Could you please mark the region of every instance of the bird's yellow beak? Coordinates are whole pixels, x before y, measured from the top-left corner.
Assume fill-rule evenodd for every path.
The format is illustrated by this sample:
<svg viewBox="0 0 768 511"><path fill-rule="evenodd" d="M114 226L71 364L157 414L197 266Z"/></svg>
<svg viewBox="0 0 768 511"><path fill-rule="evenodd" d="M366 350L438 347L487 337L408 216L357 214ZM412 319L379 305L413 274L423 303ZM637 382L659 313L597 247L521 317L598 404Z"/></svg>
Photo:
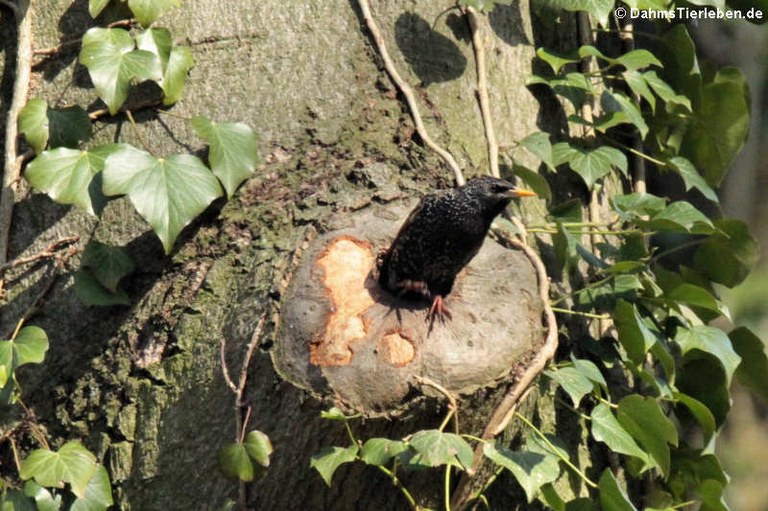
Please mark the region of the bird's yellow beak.
<svg viewBox="0 0 768 511"><path fill-rule="evenodd" d="M510 195L513 197L518 197L516 198L525 197L533 197L538 195L534 192L529 190L521 189L515 189L510 191Z"/></svg>

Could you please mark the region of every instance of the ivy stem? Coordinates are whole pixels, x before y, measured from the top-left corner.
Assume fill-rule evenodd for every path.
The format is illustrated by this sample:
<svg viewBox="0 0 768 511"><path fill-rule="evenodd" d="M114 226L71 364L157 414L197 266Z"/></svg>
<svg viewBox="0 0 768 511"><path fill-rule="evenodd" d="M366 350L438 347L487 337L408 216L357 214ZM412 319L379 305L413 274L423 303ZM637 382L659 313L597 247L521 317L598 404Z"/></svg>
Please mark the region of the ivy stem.
<svg viewBox="0 0 768 511"><path fill-rule="evenodd" d="M423 123L415 96L411 88L399 74L390 56L382 35L371 13L368 0L357 0L364 20L374 42L385 69L397 88L404 97L414 122L418 134L426 146L439 155L446 162L453 172L456 181L459 186L464 184L465 180L458 164L452 154L435 143L429 135Z"/></svg>
<svg viewBox="0 0 768 511"><path fill-rule="evenodd" d="M586 474L572 463L569 458L563 455L558 448L551 443L544 433L526 418L522 415L516 412L515 416L527 425L545 444L551 451L554 454L562 461L589 486L594 489L598 488L598 485L591 480Z"/></svg>
<svg viewBox="0 0 768 511"><path fill-rule="evenodd" d="M476 10L472 6L468 6L462 9L470 26L472 38L472 44L475 56L477 80L477 97L481 112L488 152L490 169L490 174L495 177L499 178L499 151L492 119L490 104L487 87L487 76L485 56L485 47L483 38L478 26L478 18Z"/></svg>
<svg viewBox="0 0 768 511"><path fill-rule="evenodd" d="M125 110L125 113L131 124L138 139L142 146L147 152L151 152L149 148L148 143L144 138L130 110Z"/></svg>
<svg viewBox="0 0 768 511"><path fill-rule="evenodd" d="M403 495L409 503L412 509L418 511L420 508L413 497L407 489L402 483L396 475L394 470L390 470L385 467L381 465L375 465L378 469L388 476L394 486L400 490Z"/></svg>
<svg viewBox="0 0 768 511"><path fill-rule="evenodd" d="M570 297L572 297L584 291L598 287L610 281L614 276L612 275L605 278L595 282L589 284L577 290L567 294L559 296L556 300L551 301L551 305L555 305L561 302Z"/></svg>
<svg viewBox="0 0 768 511"><path fill-rule="evenodd" d="M669 165L667 163L648 155L637 149L626 145L620 142L609 137L606 137L606 140L612 144L623 149L660 167L666 167Z"/></svg>
<svg viewBox="0 0 768 511"><path fill-rule="evenodd" d="M654 255L649 261L649 265L654 263L660 259L665 257L671 254L700 244L704 242L708 238L700 238L683 243Z"/></svg>
<svg viewBox="0 0 768 511"><path fill-rule="evenodd" d="M581 316L596 319L610 319L610 315L604 314L596 314L585 312L555 307L552 307L552 310L555 312L566 314Z"/></svg>
<svg viewBox="0 0 768 511"><path fill-rule="evenodd" d="M450 511L451 507L451 494L450 489L451 469L451 465L447 464L445 468L444 487L444 502L446 511Z"/></svg>

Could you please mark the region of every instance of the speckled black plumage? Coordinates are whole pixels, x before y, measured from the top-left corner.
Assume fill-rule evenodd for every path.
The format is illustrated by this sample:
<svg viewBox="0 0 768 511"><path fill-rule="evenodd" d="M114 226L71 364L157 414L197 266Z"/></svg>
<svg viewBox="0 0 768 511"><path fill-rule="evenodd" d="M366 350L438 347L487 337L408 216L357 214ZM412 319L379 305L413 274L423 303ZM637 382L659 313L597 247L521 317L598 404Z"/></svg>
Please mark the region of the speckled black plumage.
<svg viewBox="0 0 768 511"><path fill-rule="evenodd" d="M463 187L440 191L424 196L403 224L392 244L381 259L379 269L379 282L382 287L395 294L411 294L439 300L451 291L457 274L477 254L495 217L502 212L514 197L533 194L529 192L520 192L508 181L491 177L482 177L469 180Z"/></svg>

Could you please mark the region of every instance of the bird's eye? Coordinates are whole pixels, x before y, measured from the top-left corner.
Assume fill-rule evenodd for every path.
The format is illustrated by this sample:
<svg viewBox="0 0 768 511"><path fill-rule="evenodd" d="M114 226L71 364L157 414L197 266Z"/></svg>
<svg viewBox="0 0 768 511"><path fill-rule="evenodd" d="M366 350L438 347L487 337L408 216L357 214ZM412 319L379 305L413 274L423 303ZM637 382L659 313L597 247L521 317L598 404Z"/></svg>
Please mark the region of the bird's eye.
<svg viewBox="0 0 768 511"><path fill-rule="evenodd" d="M494 185L493 188L493 193L499 194L507 192L509 189L509 187L501 185Z"/></svg>

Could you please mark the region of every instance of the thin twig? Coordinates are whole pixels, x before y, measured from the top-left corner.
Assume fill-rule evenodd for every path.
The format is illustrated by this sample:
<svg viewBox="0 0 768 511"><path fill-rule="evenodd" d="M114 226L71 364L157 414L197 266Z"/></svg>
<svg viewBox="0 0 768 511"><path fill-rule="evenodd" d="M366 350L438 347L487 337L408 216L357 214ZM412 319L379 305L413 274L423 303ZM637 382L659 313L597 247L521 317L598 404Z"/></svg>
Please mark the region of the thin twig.
<svg viewBox="0 0 768 511"><path fill-rule="evenodd" d="M5 129L5 144L4 167L0 192L0 264L6 263L13 210L21 167L17 152L18 124L18 117L22 107L26 104L30 80L32 55L31 4L30 0L18 0L15 5L3 3L10 6L14 12L18 26L18 32L15 76L12 101L7 114Z"/></svg>
<svg viewBox="0 0 768 511"><path fill-rule="evenodd" d="M42 251L27 257L20 257L0 265L0 277L8 270L23 265L32 263L42 259L55 257L57 252L71 244L79 242L79 236L73 236L58 240L52 243Z"/></svg>
<svg viewBox="0 0 768 511"><path fill-rule="evenodd" d="M492 120L487 84L487 74L485 58L485 47L482 35L478 27L478 17L474 8L470 7L466 7L464 11L470 26L472 37L472 43L475 55L477 80L477 95L482 117L489 158L490 174L495 177L499 177L499 163L498 159L499 151Z"/></svg>
<svg viewBox="0 0 768 511"><path fill-rule="evenodd" d="M646 180L646 172L645 161L635 155L632 159L632 169L633 191L639 193L644 193L647 191ZM624 26L624 30L620 32L620 37L622 41L624 53L627 53L635 49L634 30L634 24L630 21ZM641 153L643 148L643 143L639 131L633 135L632 145L635 152ZM640 95L635 93L632 96L633 101L639 109L640 103Z"/></svg>
<svg viewBox="0 0 768 511"><path fill-rule="evenodd" d="M435 389L445 396L449 403L449 411L440 428L441 432L452 416L455 418L454 423L455 431L459 431L458 417L457 413L458 409L458 405L456 397L448 389L436 382L426 377L415 375L414 379L422 385L433 387Z"/></svg>
<svg viewBox="0 0 768 511"><path fill-rule="evenodd" d="M385 68L390 77L398 89L405 98L418 134L426 146L442 157L454 173L455 180L459 186L464 184L465 180L458 164L450 153L435 143L429 135L423 123L414 94L410 87L399 74L388 52L382 35L371 14L368 0L358 0L358 4L361 10L364 19L374 41Z"/></svg>
<svg viewBox="0 0 768 511"><path fill-rule="evenodd" d="M512 388L507 393L492 414L486 425L481 438L485 440L491 440L505 430L513 417L519 404L527 393L531 384L554 356L558 345L558 331L556 319L549 302L549 289L550 281L543 262L536 252L525 241L526 232L525 227L518 219L513 217L513 221L522 234L520 238L516 238L505 231L498 232L513 246L524 252L536 270L538 284L539 296L543 303L544 315L547 331L543 344L534 358ZM461 509L467 504L471 495L470 480L481 466L483 459L483 447L480 443L475 449L472 466L461 476L453 499L452 508Z"/></svg>

